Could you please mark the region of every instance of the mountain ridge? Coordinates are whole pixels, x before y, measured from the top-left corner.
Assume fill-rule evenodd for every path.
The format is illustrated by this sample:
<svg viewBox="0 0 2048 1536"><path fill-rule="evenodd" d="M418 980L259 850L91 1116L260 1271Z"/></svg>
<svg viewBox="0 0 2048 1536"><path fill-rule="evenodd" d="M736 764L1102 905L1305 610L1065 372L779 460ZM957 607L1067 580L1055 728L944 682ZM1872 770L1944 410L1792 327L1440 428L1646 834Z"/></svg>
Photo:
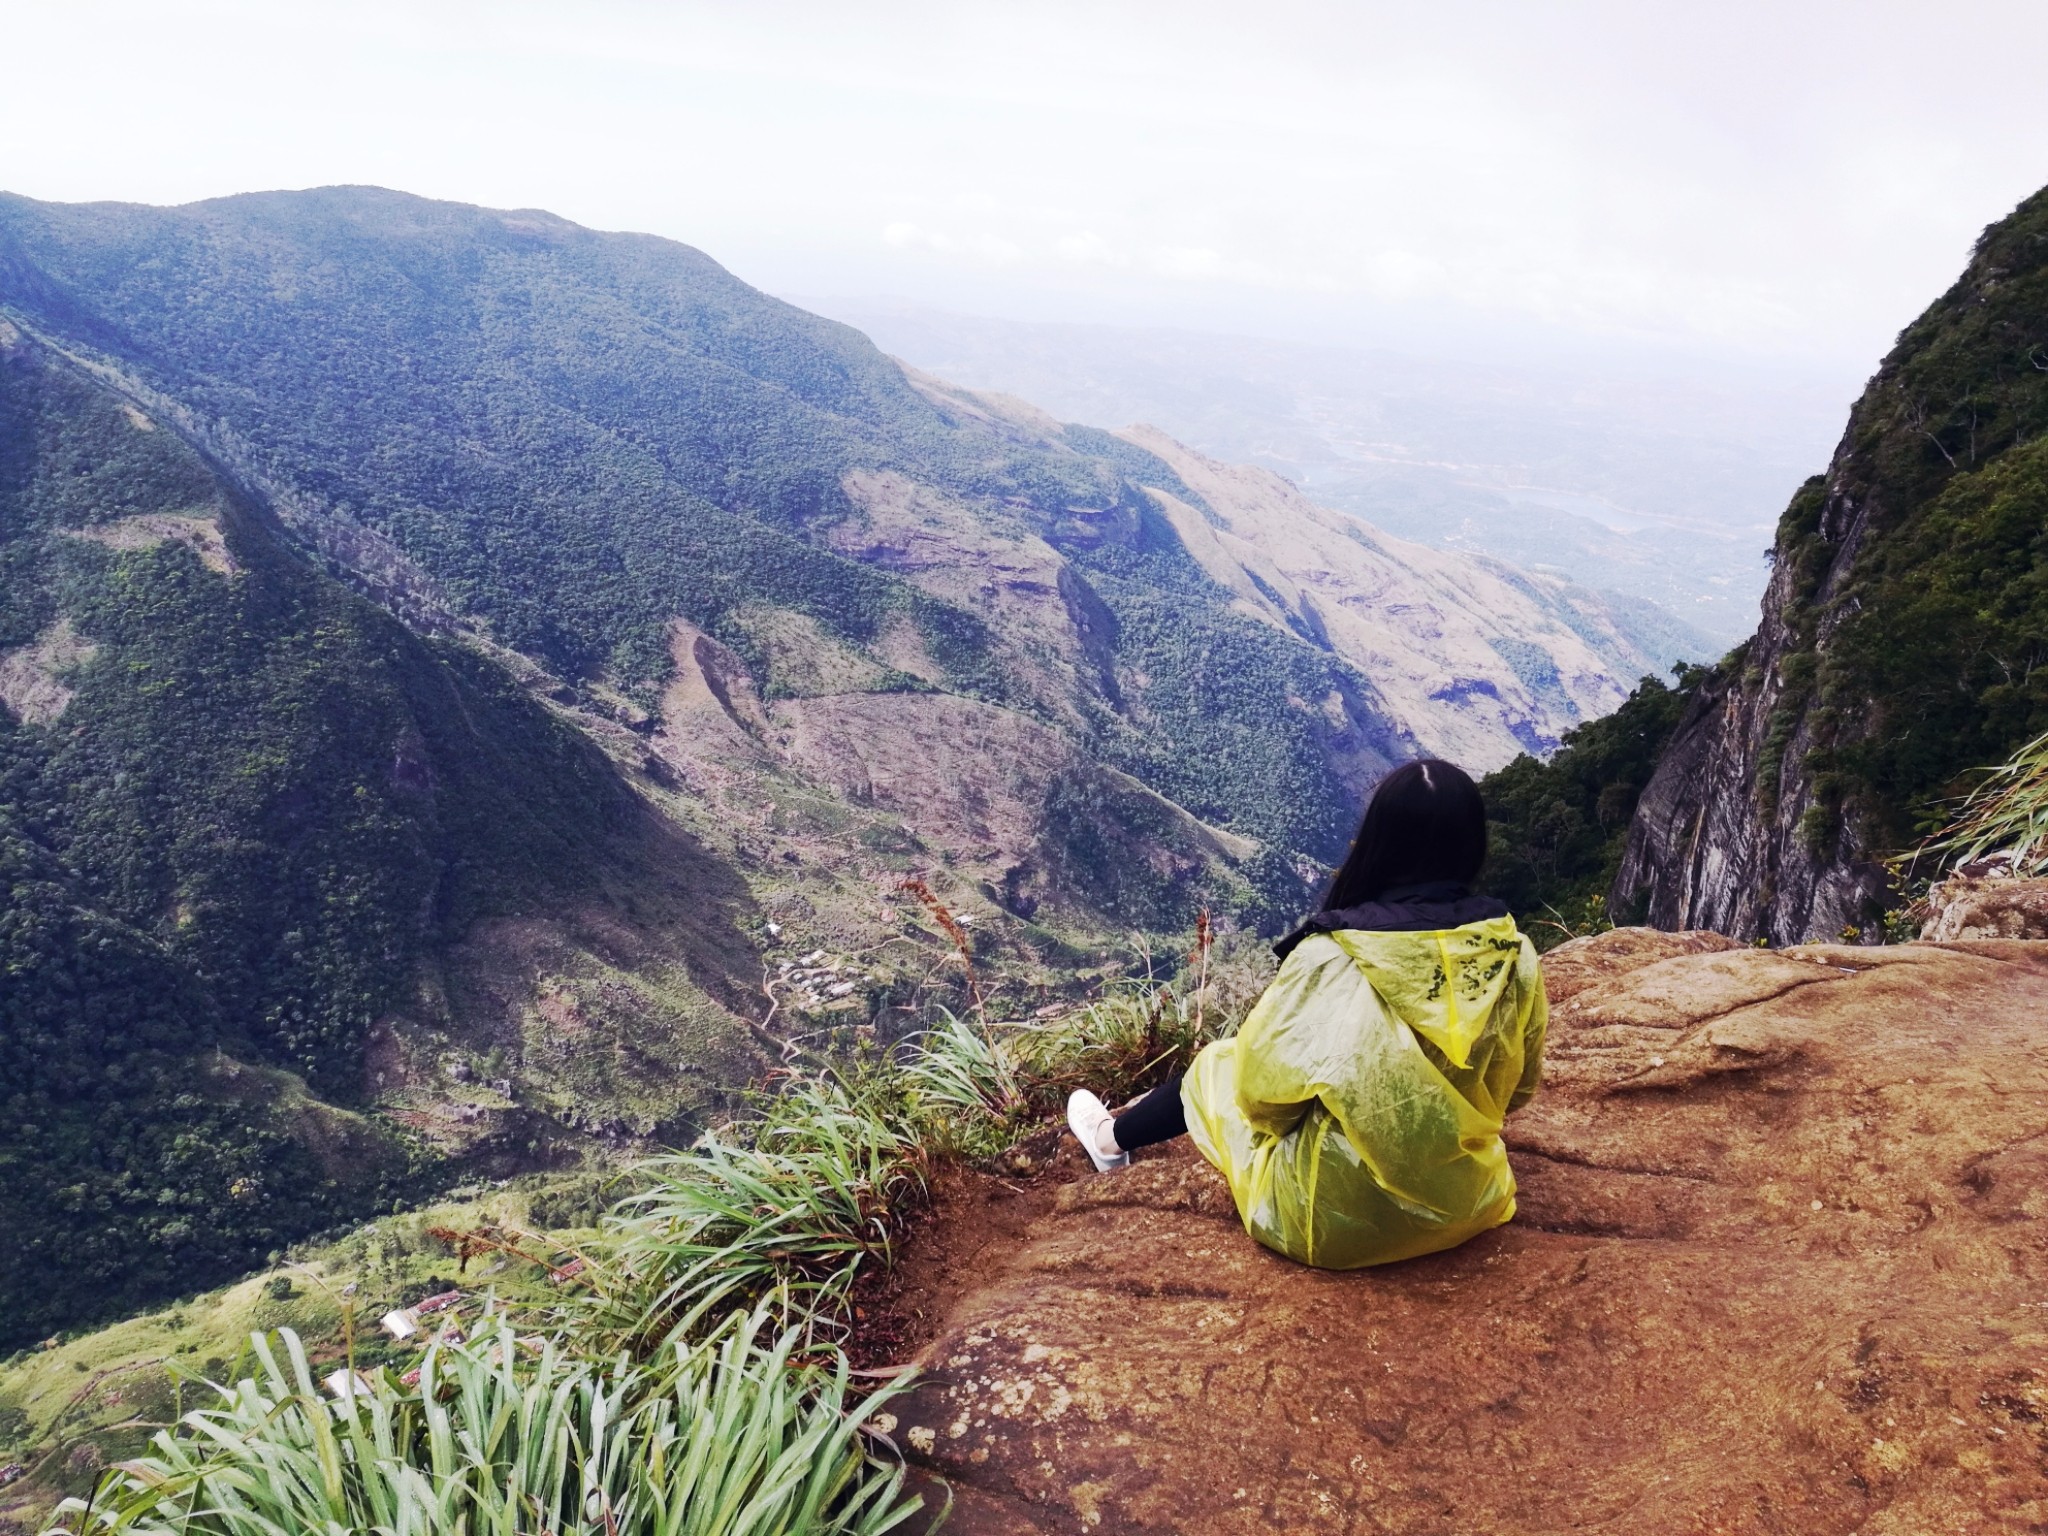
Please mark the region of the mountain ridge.
<svg viewBox="0 0 2048 1536"><path fill-rule="evenodd" d="M478 654L421 637L303 561L256 500L134 403L11 328L0 339L0 570L0 854L11 878L0 918L0 1061L6 1064L0 1214L18 1238L0 1258L0 1310L8 1342L248 1266L303 1233L413 1194L443 1158L530 1159L537 1124L480 1107L453 1139L384 1105L365 1046L409 1015L428 1050L486 1053L416 989L457 936L507 920L548 923L568 910L662 903L667 874L648 858L699 871L692 914L670 912L662 946L695 972L687 988L727 1038L745 1036L724 1006L744 988L730 973L735 898L673 827L649 844L641 806L586 739L564 728ZM661 1088L672 1117L715 1099L688 1078ZM536 1085L560 1070L535 1062Z"/></svg>

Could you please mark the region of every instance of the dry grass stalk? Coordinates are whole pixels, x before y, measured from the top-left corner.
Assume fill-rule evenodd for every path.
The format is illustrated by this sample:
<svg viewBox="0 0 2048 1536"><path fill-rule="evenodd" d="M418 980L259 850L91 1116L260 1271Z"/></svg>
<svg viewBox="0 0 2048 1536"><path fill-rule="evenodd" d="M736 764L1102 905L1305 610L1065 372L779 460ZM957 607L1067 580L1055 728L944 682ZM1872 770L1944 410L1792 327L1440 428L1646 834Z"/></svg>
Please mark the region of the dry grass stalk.
<svg viewBox="0 0 2048 1536"><path fill-rule="evenodd" d="M551 1245L542 1235L520 1229L488 1225L472 1229L457 1229L433 1225L425 1229L426 1235L448 1246L457 1258L457 1274L464 1274L470 1260L492 1253L500 1254L546 1270L554 1283L560 1284L581 1271L569 1268L571 1263L580 1264L580 1257L560 1265L523 1245L530 1243L545 1249Z"/></svg>
<svg viewBox="0 0 2048 1536"><path fill-rule="evenodd" d="M921 877L911 876L902 881L900 888L915 896L954 945L962 964L970 997L985 1027L987 1022L985 1001L973 963L968 934L956 916Z"/></svg>
<svg viewBox="0 0 2048 1536"><path fill-rule="evenodd" d="M1204 906L1199 912L1196 927L1195 949L1190 958L1197 966L1196 1008L1197 1012L1196 1026L1197 1038L1203 1037L1205 1024L1205 1007L1209 958L1214 939L1214 931L1209 907Z"/></svg>

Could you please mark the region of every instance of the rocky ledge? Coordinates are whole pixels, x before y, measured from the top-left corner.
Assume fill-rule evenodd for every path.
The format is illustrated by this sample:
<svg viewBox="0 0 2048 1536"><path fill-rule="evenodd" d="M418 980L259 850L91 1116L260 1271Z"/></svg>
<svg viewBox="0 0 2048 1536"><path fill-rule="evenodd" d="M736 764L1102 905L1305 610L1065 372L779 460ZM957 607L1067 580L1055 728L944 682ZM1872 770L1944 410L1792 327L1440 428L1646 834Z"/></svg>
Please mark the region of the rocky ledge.
<svg viewBox="0 0 2048 1536"><path fill-rule="evenodd" d="M1934 887L1926 901L1927 916L1920 933L1923 939L1942 941L1993 938L2048 939L2048 880L2016 878L2010 876L1961 874Z"/></svg>
<svg viewBox="0 0 2048 1536"><path fill-rule="evenodd" d="M1319 1274L1260 1251L1240 1231L1221 1182L1183 1146L1113 1176L1076 1178L978 1256L923 1357L930 1374L897 1413L906 1453L951 1486L957 1532L1358 1532L1957 1533L2048 1529L2048 943L2005 940L1761 951L1712 935L1623 930L1565 946L1546 961L1555 1014L1546 1091L1509 1128L1523 1199L1515 1222L1452 1253L1371 1272Z"/></svg>

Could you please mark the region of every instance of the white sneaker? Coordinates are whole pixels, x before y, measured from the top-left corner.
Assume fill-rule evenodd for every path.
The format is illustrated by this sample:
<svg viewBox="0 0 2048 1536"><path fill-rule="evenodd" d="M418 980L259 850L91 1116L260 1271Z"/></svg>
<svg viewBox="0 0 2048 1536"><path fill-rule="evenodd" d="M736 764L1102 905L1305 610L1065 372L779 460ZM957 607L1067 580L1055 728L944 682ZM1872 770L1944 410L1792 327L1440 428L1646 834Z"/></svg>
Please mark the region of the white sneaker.
<svg viewBox="0 0 2048 1536"><path fill-rule="evenodd" d="M1127 1152L1107 1154L1102 1151L1098 1137L1104 1126L1113 1123L1113 1116L1098 1097L1084 1088L1070 1094L1067 1107L1067 1116L1070 1129L1089 1156L1097 1171L1104 1172L1129 1166L1131 1159Z"/></svg>

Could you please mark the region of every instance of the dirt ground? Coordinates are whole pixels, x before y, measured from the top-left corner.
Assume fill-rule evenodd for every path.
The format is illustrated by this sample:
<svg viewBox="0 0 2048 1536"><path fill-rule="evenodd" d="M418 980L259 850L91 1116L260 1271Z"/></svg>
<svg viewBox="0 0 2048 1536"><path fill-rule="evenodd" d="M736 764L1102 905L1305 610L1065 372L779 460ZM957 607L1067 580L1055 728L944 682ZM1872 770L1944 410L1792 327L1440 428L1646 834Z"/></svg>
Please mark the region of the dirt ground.
<svg viewBox="0 0 2048 1536"><path fill-rule="evenodd" d="M1037 1222L1054 1208L1060 1189L1088 1168L1076 1150L1071 1162L1063 1156L1062 1134L1051 1127L1024 1144L1029 1169L1005 1169L1000 1175L951 1165L938 1171L931 1186L929 1203L912 1217L892 1268L864 1270L855 1294L855 1330L848 1349L856 1368L879 1369L913 1359L937 1338L952 1310L983 1275L1005 1268L1027 1242Z"/></svg>
<svg viewBox="0 0 2048 1536"><path fill-rule="evenodd" d="M1220 1180L1181 1143L1110 1177L1083 1173L1077 1152L1046 1149L1024 1176L943 1183L890 1293L873 1296L877 1353L916 1354L931 1374L898 1406L896 1439L954 1498L950 1532L1106 1532L1929 1533L2048 1531L2048 943L2015 941L1755 951L1716 937L1627 930L1566 946L1546 961L1555 1012L1545 1092L1508 1130L1522 1204L1515 1222L1450 1254L1348 1275L1307 1270L1263 1251L1243 1236Z"/></svg>

